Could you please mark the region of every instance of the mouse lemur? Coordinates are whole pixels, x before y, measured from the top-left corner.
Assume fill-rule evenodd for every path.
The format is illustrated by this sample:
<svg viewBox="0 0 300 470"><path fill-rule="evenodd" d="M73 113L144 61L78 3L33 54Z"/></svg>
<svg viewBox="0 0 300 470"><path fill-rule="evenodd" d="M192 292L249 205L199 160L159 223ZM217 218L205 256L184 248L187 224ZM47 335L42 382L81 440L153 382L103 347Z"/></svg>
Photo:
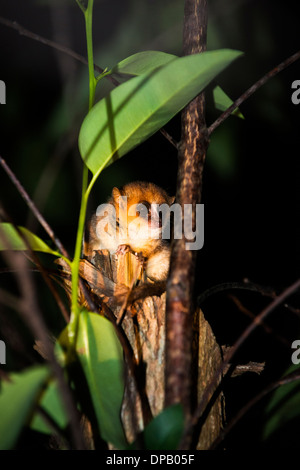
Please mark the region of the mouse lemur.
<svg viewBox="0 0 300 470"><path fill-rule="evenodd" d="M170 249L169 240L163 239L163 234L170 221L170 214L169 207L174 201L174 197L170 197L164 190L152 183L144 182L132 182L119 189L113 188L112 195L106 204L101 205L91 219L84 244L83 252L84 256L91 256L93 251L107 249L112 254L118 254L130 251L143 260L146 276L153 281L165 281L168 275L170 259ZM168 208L164 212L163 208Z"/></svg>

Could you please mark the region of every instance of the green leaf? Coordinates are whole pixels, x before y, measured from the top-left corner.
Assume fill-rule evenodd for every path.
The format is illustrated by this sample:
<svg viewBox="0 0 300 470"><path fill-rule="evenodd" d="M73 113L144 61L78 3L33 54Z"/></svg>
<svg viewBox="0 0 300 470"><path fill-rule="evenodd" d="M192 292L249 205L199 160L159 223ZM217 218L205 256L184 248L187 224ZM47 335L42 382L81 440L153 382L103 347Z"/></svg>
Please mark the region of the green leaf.
<svg viewBox="0 0 300 470"><path fill-rule="evenodd" d="M12 224L8 223L0 223L0 250L15 250L24 251L28 250L28 247L20 234L16 228ZM26 239L29 245L33 251L38 251L51 254L56 256L60 256L60 254L52 249L42 240L37 236L24 227L17 227Z"/></svg>
<svg viewBox="0 0 300 470"><path fill-rule="evenodd" d="M174 59L166 65L152 71L133 78L114 89L93 107L84 120L80 130L79 139L79 147L82 158L93 174L97 176L110 160L121 157L155 133L175 115L190 101L205 88L212 79L242 53L230 50L219 50Z"/></svg>
<svg viewBox="0 0 300 470"><path fill-rule="evenodd" d="M181 404L175 404L165 409L146 426L143 432L143 440L146 450L176 450L178 447L183 434L184 426L184 412ZM135 449L135 443L130 447Z"/></svg>
<svg viewBox="0 0 300 470"><path fill-rule="evenodd" d="M15 373L10 375L11 382L2 381L0 392L0 449L4 450L13 448L21 431L29 416L43 386L50 376L49 368L45 366L38 366L26 370L20 373Z"/></svg>
<svg viewBox="0 0 300 470"><path fill-rule="evenodd" d="M65 410L58 388L57 382L53 380L49 382L49 383L39 403L42 409L52 418L59 428L64 429L68 424L68 417ZM52 434L52 429L48 426L46 422L39 413L36 413L33 418L30 427L34 430L44 433L48 434Z"/></svg>
<svg viewBox="0 0 300 470"><path fill-rule="evenodd" d="M165 65L170 62L177 58L177 56L163 52L159 51L145 51L134 54L123 60L111 69L109 73L136 76L153 71L155 69Z"/></svg>
<svg viewBox="0 0 300 470"><path fill-rule="evenodd" d="M262 435L263 439L267 439L274 433L282 428L288 423L294 419L300 417L300 381L298 380L279 386L273 394L265 410L266 414L266 418L264 422L263 434ZM293 365L288 370L285 375L287 375L298 370L299 370L299 365Z"/></svg>
<svg viewBox="0 0 300 470"><path fill-rule="evenodd" d="M218 86L216 86L213 91L213 95L215 106L218 110L224 111L230 107L233 103L233 102L229 96ZM245 119L239 108L235 108L232 112L231 114L236 116L242 119Z"/></svg>
<svg viewBox="0 0 300 470"><path fill-rule="evenodd" d="M146 448L150 450L176 450L180 442L183 433L184 425L184 415L182 406L178 403L167 408L151 421L144 431L144 436Z"/></svg>
<svg viewBox="0 0 300 470"><path fill-rule="evenodd" d="M80 314L76 348L77 353L88 383L99 427L100 433L103 439L112 444L119 449L123 449L127 447L127 443L121 422L120 416L124 390L123 363L123 352L113 326L109 321L100 315L83 310Z"/></svg>

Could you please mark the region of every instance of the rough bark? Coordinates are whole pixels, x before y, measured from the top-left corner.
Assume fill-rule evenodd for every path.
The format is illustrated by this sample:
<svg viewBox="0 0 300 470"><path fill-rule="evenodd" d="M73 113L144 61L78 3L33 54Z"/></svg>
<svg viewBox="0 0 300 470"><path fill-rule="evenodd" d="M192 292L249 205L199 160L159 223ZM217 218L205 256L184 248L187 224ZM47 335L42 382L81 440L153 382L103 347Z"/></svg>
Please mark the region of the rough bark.
<svg viewBox="0 0 300 470"><path fill-rule="evenodd" d="M105 251L95 251L89 260L81 260L81 274L88 283L91 294L95 296L99 311L106 316L106 307L108 306L116 321L120 319L120 315L123 310L122 320L119 326L128 341L130 348L125 353L126 371L126 386L122 414L122 418L127 439L131 442L135 439L152 417L162 411L164 403L165 334L165 293L161 293L161 287L158 286L158 295L151 295L155 290L155 286L150 285L149 294L147 288L148 282L143 275L139 276L139 285L146 288L141 291L143 297L127 306L117 305L115 301L115 294L119 293L121 285L133 290L136 276L139 271L139 261L130 253L116 257Z"/></svg>
<svg viewBox="0 0 300 470"><path fill-rule="evenodd" d="M221 349L218 344L211 328L202 311L200 309L195 316L195 325L199 332L198 351L198 365L197 388L197 397L200 402L203 392L211 381L222 363L222 356ZM208 450L212 444L219 435L224 423L225 415L224 405L225 405L223 393L220 390L216 395L209 397L210 401L203 419L199 423L198 430L200 431L195 430L197 444L196 445L197 450ZM197 329L194 334L197 338Z"/></svg>
<svg viewBox="0 0 300 470"><path fill-rule="evenodd" d="M221 351L210 327L201 311L196 312L193 300L197 252L185 249L187 240L184 238L173 241L169 280L167 284L166 321L166 406L179 402L183 405L187 423L192 412L220 364L221 358ZM208 143L208 136L205 118L205 96L202 92L183 110L181 120L181 140L178 153L178 176L176 200L183 208L185 204L192 204L193 210L193 230L195 230L195 206L201 202L203 170ZM183 55L205 52L206 48L207 16L207 0L185 0L185 7L183 42ZM196 445L196 449L208 449L214 440L219 434L223 421L223 396L219 393L210 403L204 419L193 432L186 432L181 443L181 449L186 449Z"/></svg>
<svg viewBox="0 0 300 470"><path fill-rule="evenodd" d="M122 416L126 434L129 441L133 441L137 435L151 419L162 411L164 403L164 375L165 353L165 292L160 296L148 296L133 303L128 309L122 323L122 327L131 345L134 361L137 367L134 378L128 366L127 372L127 382L123 407ZM132 277L136 271L137 265L136 258L128 252L124 257L119 257L114 274L114 280L123 283L125 275L128 288L132 286Z"/></svg>
<svg viewBox="0 0 300 470"><path fill-rule="evenodd" d="M193 301L193 293L197 252L186 248L187 238L183 237L173 241L169 280L167 284L166 325L167 332L166 341L167 346L166 359L166 406L178 402L183 404L187 417L191 411L192 343L193 317L194 308ZM192 204L193 210L193 221L195 225L195 212L196 204L200 204L202 188L202 176L207 146L207 132L205 118L205 100L204 93L200 93L182 112L181 140L178 155L178 175L176 201L181 205L183 210L185 204ZM203 52L206 48L207 8L206 0L186 0L185 7L183 42L183 51L185 55Z"/></svg>

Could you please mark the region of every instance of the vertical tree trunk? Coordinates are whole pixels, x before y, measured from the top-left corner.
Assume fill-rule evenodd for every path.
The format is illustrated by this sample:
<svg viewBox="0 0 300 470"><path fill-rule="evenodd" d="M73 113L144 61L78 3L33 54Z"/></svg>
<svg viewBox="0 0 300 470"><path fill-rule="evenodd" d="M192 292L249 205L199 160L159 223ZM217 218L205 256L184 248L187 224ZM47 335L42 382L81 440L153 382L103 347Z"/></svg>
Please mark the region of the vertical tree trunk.
<svg viewBox="0 0 300 470"><path fill-rule="evenodd" d="M183 235L182 239L173 240L170 273L167 286L166 323L166 406L178 402L182 403L187 417L191 413L192 342L194 305L193 304L193 293L197 252L186 248L186 239ZM205 98L203 92L182 111L182 120L181 141L178 154L178 175L176 201L182 206L182 211L185 204L192 204L193 210L193 230L195 230L195 210L201 199L203 168L208 144L205 117ZM207 14L207 0L185 0L183 43L183 51L185 55L203 52L206 48Z"/></svg>
<svg viewBox="0 0 300 470"><path fill-rule="evenodd" d="M166 382L165 404L170 405L178 402L182 404L185 412L187 426L195 404L201 397L221 361L221 352L210 327L204 317L202 312L197 312L193 303L195 272L197 252L186 249L186 239L184 235L181 239L173 240L169 280L167 284L166 317ZM208 143L208 135L205 118L205 96L202 92L182 111L181 138L178 155L178 175L176 201L182 206L182 214L184 205L189 204L193 206L193 231L196 231L196 206L201 200L203 171ZM199 53L206 51L207 17L207 0L185 0L183 40L183 55ZM195 445L199 449L207 449L218 435L223 423L223 397L220 393L210 405L196 436L196 431L188 427L181 444L181 449L188 449Z"/></svg>

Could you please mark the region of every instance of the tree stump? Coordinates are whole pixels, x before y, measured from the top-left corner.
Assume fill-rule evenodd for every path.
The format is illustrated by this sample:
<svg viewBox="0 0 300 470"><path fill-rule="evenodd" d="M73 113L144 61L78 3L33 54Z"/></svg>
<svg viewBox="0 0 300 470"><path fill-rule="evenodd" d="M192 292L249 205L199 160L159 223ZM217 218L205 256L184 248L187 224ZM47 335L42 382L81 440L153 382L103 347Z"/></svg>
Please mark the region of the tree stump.
<svg viewBox="0 0 300 470"><path fill-rule="evenodd" d="M116 323L122 314L122 321L118 324L129 346L125 355L126 373L126 385L122 410L122 420L126 436L130 443L136 440L146 424L163 410L165 401L165 344L166 330L165 312L166 294L158 287L158 295L149 295L149 288L146 289L141 298L126 306L126 295L136 289L136 285L153 287L152 292L156 291L156 286L146 277L137 258L131 253L121 254L117 256L109 254L108 250L94 251L91 257L80 261L80 275L86 284L99 313L107 316L107 306ZM221 362L221 349L217 343L212 331L201 310L197 309L194 317L193 352L193 376L191 380L196 401L200 400L203 393ZM213 442L218 436L223 425L224 407L224 400L221 392L215 400L202 423L197 442L194 446L198 449L208 449ZM85 297L85 293L81 288L79 294L79 302L89 308L89 303ZM118 304L115 300L121 292L125 300L123 304ZM70 280L64 279L65 288L70 295ZM67 272L68 268L61 259L60 263Z"/></svg>
<svg viewBox="0 0 300 470"><path fill-rule="evenodd" d="M135 377L125 355L126 369L126 386L122 411L122 419L126 436L129 442L134 441L150 419L162 411L164 402L165 312L165 292L160 296L148 296L136 301L127 307L123 305L116 305L113 300L115 295L120 293L120 286L126 286L129 293L137 284L150 283L141 270L141 264L132 253L119 254L117 257L104 251L94 251L91 259L81 261L80 275L87 281L92 292L100 297L109 306L117 320L124 309L125 310L121 325L123 331L131 347L132 359L135 366ZM94 270L90 263L99 270L101 277L100 286Z"/></svg>

